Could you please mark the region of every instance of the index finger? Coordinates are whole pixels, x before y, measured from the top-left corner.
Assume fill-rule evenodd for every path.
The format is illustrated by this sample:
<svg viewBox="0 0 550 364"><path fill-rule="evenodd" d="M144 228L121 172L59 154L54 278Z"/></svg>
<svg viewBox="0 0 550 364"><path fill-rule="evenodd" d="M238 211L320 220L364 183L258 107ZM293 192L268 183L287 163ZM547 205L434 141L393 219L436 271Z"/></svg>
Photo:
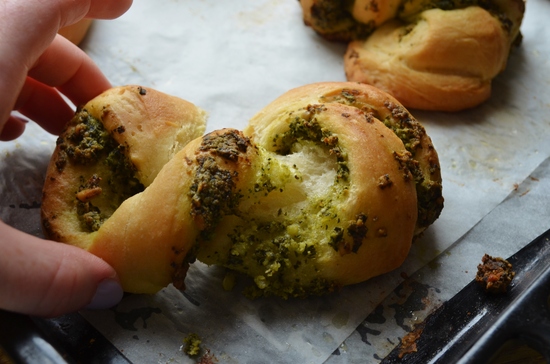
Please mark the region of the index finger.
<svg viewBox="0 0 550 364"><path fill-rule="evenodd" d="M76 106L81 106L111 86L109 82L92 60L79 48L63 37L57 36L52 44L48 48L29 72L29 76L17 99L14 108L40 125L46 130L58 135L74 113L60 96L57 89Z"/></svg>
<svg viewBox="0 0 550 364"><path fill-rule="evenodd" d="M42 51L53 39L60 28L73 24L85 17L91 18L112 19L121 15L132 5L132 0L51 0L47 1L35 0L30 0L23 2L19 0L3 0L0 6L0 22L4 24L0 29L0 44L5 43L16 51L18 47L23 53L38 46Z"/></svg>
<svg viewBox="0 0 550 364"><path fill-rule="evenodd" d="M54 39L60 28L76 22L85 17L93 17L107 19L115 18L126 12L133 0L29 0L25 1L15 0L2 0L0 4L0 56L0 98L2 102L0 109L0 132L11 111L24 84L28 72Z"/></svg>
<svg viewBox="0 0 550 364"><path fill-rule="evenodd" d="M33 67L29 70L28 75L40 82L57 89L66 96L77 106L87 102L111 86L109 82L98 67L86 53L61 36L57 36L50 46L41 56Z"/></svg>

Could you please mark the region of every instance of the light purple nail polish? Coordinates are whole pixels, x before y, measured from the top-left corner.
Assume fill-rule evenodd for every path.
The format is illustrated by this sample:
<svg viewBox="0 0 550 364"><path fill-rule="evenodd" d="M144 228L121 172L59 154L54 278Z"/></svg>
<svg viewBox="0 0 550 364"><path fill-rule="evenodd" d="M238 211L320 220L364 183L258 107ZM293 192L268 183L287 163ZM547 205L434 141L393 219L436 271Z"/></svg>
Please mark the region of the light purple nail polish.
<svg viewBox="0 0 550 364"><path fill-rule="evenodd" d="M89 309L106 309L111 307L115 305L122 299L123 295L123 291L121 285L117 281L110 279L105 279L99 284L94 296L89 304L84 308Z"/></svg>

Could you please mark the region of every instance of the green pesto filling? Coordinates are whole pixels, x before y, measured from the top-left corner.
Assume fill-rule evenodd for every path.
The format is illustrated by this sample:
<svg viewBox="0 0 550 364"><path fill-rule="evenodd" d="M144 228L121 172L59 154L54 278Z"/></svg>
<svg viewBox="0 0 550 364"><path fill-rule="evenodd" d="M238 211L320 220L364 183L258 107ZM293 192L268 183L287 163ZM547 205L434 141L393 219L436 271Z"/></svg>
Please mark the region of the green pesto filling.
<svg viewBox="0 0 550 364"><path fill-rule="evenodd" d="M221 134L209 134L204 137L199 149L202 154L197 158L198 166L195 171L192 183L188 194L192 203L191 215L202 230L205 237L215 228L223 216L233 214L242 196L239 191L235 191L236 179L240 177L236 172L226 169L218 162L218 158L232 162L238 161L239 157L245 154L250 146L250 141L236 131L231 130Z"/></svg>
<svg viewBox="0 0 550 364"><path fill-rule="evenodd" d="M365 39L369 37L377 27L372 20L367 23L358 22L353 16L352 11L354 0L348 0L339 1L331 0L318 0L312 5L311 10L312 25L315 30L327 38L333 40L345 41ZM508 15L517 11L504 9L508 4L500 5L497 1L475 0L405 0L399 7L397 14L397 18L408 23L414 23L419 15L424 11L432 9L441 9L446 11L466 8L470 6L478 6L488 11L500 21L504 30L509 33L513 33L514 27L513 15ZM373 6L374 2L369 6Z"/></svg>
<svg viewBox="0 0 550 364"><path fill-rule="evenodd" d="M253 297L263 296L296 297L303 298L313 295L322 295L333 291L339 287L337 283L319 277L316 262L330 250L346 253L356 252L362 244L368 230L366 225L367 217L363 214L358 215L356 221L341 221L330 201L322 208L317 207L324 201L313 201L297 216L283 212L280 219L272 221L263 221L253 219L246 224L237 226L229 235L231 243L230 252L224 265L228 268L250 275L254 281L254 286L248 287L245 293Z"/></svg>
<svg viewBox="0 0 550 364"><path fill-rule="evenodd" d="M227 170L220 168L215 158L207 156L198 158L199 166L196 171L189 193L192 203L192 216L201 220L200 225L207 233L212 228L216 226L219 221L224 215L228 215L233 213L239 199L239 195L234 192L234 174Z"/></svg>
<svg viewBox="0 0 550 364"><path fill-rule="evenodd" d="M282 167L278 164L271 158L265 158L264 162L260 165L260 173L258 177L257 175L257 180L254 184L252 190L249 190L249 193L260 194L260 193L266 196L271 192L278 189L283 192L282 186L286 183L281 180L288 180L290 177L290 171ZM279 181L274 181L272 175L276 175Z"/></svg>
<svg viewBox="0 0 550 364"><path fill-rule="evenodd" d="M111 143L111 139L108 133L104 128L100 121L88 114L87 110L81 110L74 116L69 125L69 131L64 138L59 138L57 142L61 150L66 156L71 163L83 165L95 164L103 153L105 148L109 148ZM58 164L58 169L62 169L64 165Z"/></svg>
<svg viewBox="0 0 550 364"><path fill-rule="evenodd" d="M441 212L443 207L443 203L442 188L441 184L430 180L424 180L421 184L417 184L416 188L418 201L418 215L417 226L422 227L427 227L439 218Z"/></svg>
<svg viewBox="0 0 550 364"><path fill-rule="evenodd" d="M183 350L187 355L192 356L196 356L200 354L201 349L200 344L201 346L202 341L198 335L194 333L191 333L183 339L184 346Z"/></svg>
<svg viewBox="0 0 550 364"><path fill-rule="evenodd" d="M87 231L97 231L101 226L104 222L106 218L102 215L100 209L92 204L91 202L81 201L77 199L77 204L76 205L77 209L77 213L81 222L81 226ZM79 192L88 189L99 188L100 179L98 175L94 174L88 181L85 181L81 175L81 184L79 188Z"/></svg>
<svg viewBox="0 0 550 364"><path fill-rule="evenodd" d="M425 130L422 125L412 118L406 109L394 104L387 102L385 105L390 112L391 116L384 117L371 105L363 101L361 95L357 90L349 89L343 89L340 93L329 97L323 97L326 102L338 103L356 108L362 110L365 114L366 121L369 122L372 117L383 121L386 127L392 129L397 136L401 139L406 149L410 152L414 154L416 149L421 147L420 140L425 136Z"/></svg>
<svg viewBox="0 0 550 364"><path fill-rule="evenodd" d="M311 15L314 27L318 32L331 39L338 40L347 41L355 39L364 39L370 35L375 29L374 21L366 24L356 21L353 17L351 11L353 4L353 0L336 1L332 0L321 0L314 3L311 8Z"/></svg>
<svg viewBox="0 0 550 364"><path fill-rule="evenodd" d="M144 187L135 176L136 169L125 155L125 146L119 144L112 138L99 120L90 115L85 109L78 111L70 122L66 134L58 139L57 143L60 148L60 155L56 165L60 173L68 163L76 166L80 165L85 166L90 173L86 176L80 176L80 184L76 192L80 193L99 188L100 194L89 199L76 198L76 212L81 223L82 230L88 232L97 231L101 226L112 214L124 200L142 191ZM124 128L117 128L117 132L124 133Z"/></svg>
<svg viewBox="0 0 550 364"><path fill-rule="evenodd" d="M321 295L333 291L336 287L333 282L317 278L315 263L318 253L315 246L319 243L311 235L310 230L321 228L316 225L315 216L304 211L295 224L294 218L268 222L251 222L246 225L237 226L229 236L231 243L230 253L226 263L226 267L253 277L254 285L245 291L247 295L252 297L276 295L284 298L293 297L306 297L310 295Z"/></svg>
<svg viewBox="0 0 550 364"><path fill-rule="evenodd" d="M198 180L192 198L196 198L196 205L206 205L213 215L210 226L225 218L234 219L234 228L227 233L227 252L209 252L206 262L220 265L251 277L254 283L245 289L245 294L250 297L266 296L293 297L304 297L329 293L338 288L337 283L321 278L315 261L334 251L342 253L357 252L367 233L366 216L361 214L353 221L342 221L337 207L346 202L349 185L349 170L347 166L347 154L340 147L337 136L319 125L315 115L324 112L323 108L308 107L300 116L290 115L288 121L289 129L272 139L274 153L261 148L257 149L258 157L254 165L255 179L245 191L234 191L235 187L228 178L217 178L215 174L198 169ZM313 187L311 192L303 186L306 176L298 157L294 156L302 147L323 155L322 160L329 161L321 170L327 175L306 178L323 178L326 184L322 193L315 195L319 190ZM221 196L215 198L220 204L204 203L205 199L195 193L203 189L208 189L207 196L213 192L207 187L198 187L208 182L219 186ZM215 231L208 235L203 234L200 238L206 246L216 235ZM210 216L207 212L193 214ZM332 238L336 231L338 238Z"/></svg>
<svg viewBox="0 0 550 364"><path fill-rule="evenodd" d="M250 144L249 140L235 130L229 130L222 134L209 134L203 137L199 150L203 152L208 152L231 161L236 161L242 154L246 152Z"/></svg>
<svg viewBox="0 0 550 364"><path fill-rule="evenodd" d="M442 187L441 183L431 180L430 176L425 175L415 157L417 152L421 147L421 140L426 134L425 130L421 124L413 118L407 110L400 106L387 102L385 106L389 109L393 117L385 117L384 124L393 131L403 142L407 151L411 152L411 158L408 159L406 164L415 181L418 203L418 214L417 227L422 228L428 227L439 217L443 207ZM429 174L434 173L440 169L439 165L431 165L429 168Z"/></svg>

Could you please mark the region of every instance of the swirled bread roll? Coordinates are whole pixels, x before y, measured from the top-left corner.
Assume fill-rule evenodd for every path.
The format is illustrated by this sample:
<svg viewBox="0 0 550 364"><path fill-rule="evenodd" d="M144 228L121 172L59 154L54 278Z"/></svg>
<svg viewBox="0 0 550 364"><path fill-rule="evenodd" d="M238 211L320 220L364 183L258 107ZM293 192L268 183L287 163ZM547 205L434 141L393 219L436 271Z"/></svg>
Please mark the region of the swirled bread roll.
<svg viewBox="0 0 550 364"><path fill-rule="evenodd" d="M451 11L436 9L424 11L413 25L394 19L380 27L365 41L355 41L350 43L344 59L345 72L348 79L373 85L389 92L407 107L429 110L456 111L476 106L490 97L492 79L505 68L510 48L509 39L499 20L480 7L470 7Z"/></svg>
<svg viewBox="0 0 550 364"><path fill-rule="evenodd" d="M354 83L320 83L291 90L266 107L251 120L244 132L256 150L256 161L250 164L253 171L247 189L239 192L240 198L230 214L225 215L214 230L203 236L196 257L207 264L221 265L251 276L256 284L249 294L305 297L330 292L342 286L357 283L397 268L407 256L413 239L438 217L443 205L438 157L432 144L423 127L392 97L370 86Z"/></svg>
<svg viewBox="0 0 550 364"><path fill-rule="evenodd" d="M132 292L137 284L137 291L153 291L148 287L163 279L172 276L172 260L181 264L179 257L172 259L162 248L163 241L159 240L162 230L158 230L156 244L152 246L150 254L140 251L140 247L149 244L146 233L138 239L128 231L115 248L94 243L104 222L108 221L124 200L138 193L151 184L163 166L190 141L204 133L206 114L200 109L187 101L151 89L138 86L125 86L111 89L95 98L79 109L59 138L48 169L43 190L42 211L42 222L46 236L57 241L69 243L91 251L102 257L116 248L119 259L128 259L126 269L114 264L122 279L124 287ZM164 209L152 210L147 207L132 211L123 220L137 214L156 213L156 220L152 219L140 228L153 234L156 230L153 221L158 221ZM118 221L117 228L124 229L124 221ZM191 248L176 245L174 249L187 250ZM148 272L144 276L140 275L143 271Z"/></svg>
<svg viewBox="0 0 550 364"><path fill-rule="evenodd" d="M342 2L331 0L301 0L305 22L323 37L334 40L351 41L344 57L344 66L347 80L367 83L387 91L399 100L405 107L431 110L456 111L479 105L490 97L492 80L505 69L511 48L521 37L520 28L525 8L524 0L461 1L438 2L431 0L398 0L386 2L357 0L350 2Z"/></svg>
<svg viewBox="0 0 550 364"><path fill-rule="evenodd" d="M45 224L48 231L56 231L66 242L75 243L104 259L117 270L125 291L137 293L153 293L172 282L178 288L182 287L188 265L196 258L208 264L218 265L252 276L254 283L249 294L303 297L331 292L342 286L360 282L398 267L408 254L412 241L438 217L443 205L441 179L437 154L423 127L392 97L373 87L356 83L320 83L291 90L269 105L253 118L243 132L233 129L218 130L191 141L171 158L142 192L117 198L124 201L92 232L69 233L83 227L78 208L82 198L94 193L95 188L78 190L73 179L58 197L68 201L53 209L71 223L51 229L57 218L46 195L61 185L47 184L45 190ZM59 158L54 155L52 174L62 179L55 163ZM79 173L91 172L89 167L83 166Z"/></svg>

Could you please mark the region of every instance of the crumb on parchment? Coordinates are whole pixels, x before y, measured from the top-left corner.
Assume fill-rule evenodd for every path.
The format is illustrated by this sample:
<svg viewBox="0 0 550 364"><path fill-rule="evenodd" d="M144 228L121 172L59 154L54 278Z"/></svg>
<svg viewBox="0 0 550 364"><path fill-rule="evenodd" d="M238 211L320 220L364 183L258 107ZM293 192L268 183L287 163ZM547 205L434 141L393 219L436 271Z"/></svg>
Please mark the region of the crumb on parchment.
<svg viewBox="0 0 550 364"><path fill-rule="evenodd" d="M183 350L187 355L191 356L195 356L199 354L201 349L200 347L201 341L200 337L196 334L192 333L183 339L184 345Z"/></svg>

